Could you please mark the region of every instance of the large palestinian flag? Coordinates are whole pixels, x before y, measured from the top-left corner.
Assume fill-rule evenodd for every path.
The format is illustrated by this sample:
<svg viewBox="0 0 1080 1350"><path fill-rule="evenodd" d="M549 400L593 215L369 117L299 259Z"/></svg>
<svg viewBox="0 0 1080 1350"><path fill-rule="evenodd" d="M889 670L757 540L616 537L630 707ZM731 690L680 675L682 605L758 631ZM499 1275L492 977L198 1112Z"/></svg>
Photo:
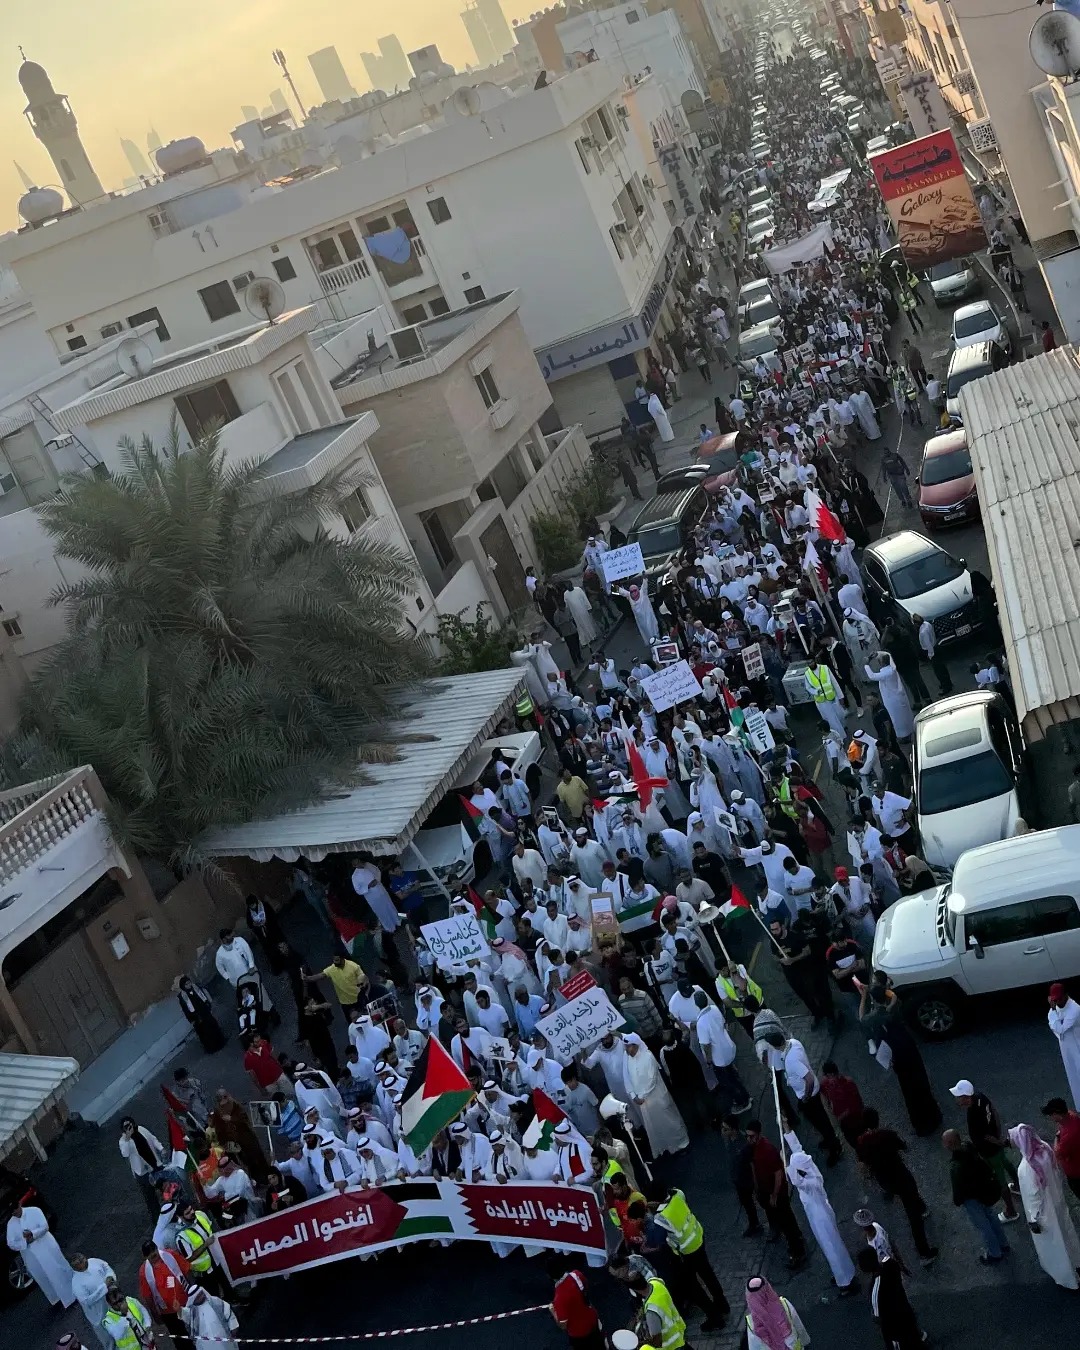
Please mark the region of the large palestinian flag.
<svg viewBox="0 0 1080 1350"><path fill-rule="evenodd" d="M407 1143L417 1155L424 1151L442 1129L454 1120L474 1095L471 1083L435 1035L431 1035L407 1083L401 1102L402 1131Z"/></svg>
<svg viewBox="0 0 1080 1350"><path fill-rule="evenodd" d="M532 1100L535 1113L534 1118L522 1136L522 1148L535 1148L541 1151L550 1151L556 1147L553 1136L555 1127L569 1119L559 1106L541 1089L533 1089ZM575 1154L571 1168L572 1174L583 1175L585 1168L579 1156ZM574 1126L570 1137L576 1142L588 1148L586 1139Z"/></svg>

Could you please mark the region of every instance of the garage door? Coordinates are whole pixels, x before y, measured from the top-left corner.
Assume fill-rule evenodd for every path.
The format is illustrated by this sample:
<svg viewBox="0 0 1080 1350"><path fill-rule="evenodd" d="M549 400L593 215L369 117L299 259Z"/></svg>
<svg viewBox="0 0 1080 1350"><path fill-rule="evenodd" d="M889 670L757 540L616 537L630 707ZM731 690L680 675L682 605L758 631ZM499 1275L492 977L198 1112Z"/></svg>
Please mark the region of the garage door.
<svg viewBox="0 0 1080 1350"><path fill-rule="evenodd" d="M568 428L580 422L587 436L612 428L618 428L625 413L625 409L607 365L600 366L554 381L549 387L563 425Z"/></svg>

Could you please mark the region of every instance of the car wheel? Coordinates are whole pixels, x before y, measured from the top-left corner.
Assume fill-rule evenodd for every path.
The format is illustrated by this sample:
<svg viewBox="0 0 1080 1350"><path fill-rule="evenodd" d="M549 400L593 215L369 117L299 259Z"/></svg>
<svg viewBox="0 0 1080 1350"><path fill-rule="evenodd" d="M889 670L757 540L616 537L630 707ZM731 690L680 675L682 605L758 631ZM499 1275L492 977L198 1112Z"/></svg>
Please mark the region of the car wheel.
<svg viewBox="0 0 1080 1350"><path fill-rule="evenodd" d="M20 1254L12 1254L7 1267L7 1286L13 1296L23 1296L34 1287L35 1283Z"/></svg>
<svg viewBox="0 0 1080 1350"><path fill-rule="evenodd" d="M959 1013L955 1002L945 990L935 990L919 996L910 1002L909 1011L911 1017L922 1036L929 1040L944 1040L956 1033L959 1023Z"/></svg>

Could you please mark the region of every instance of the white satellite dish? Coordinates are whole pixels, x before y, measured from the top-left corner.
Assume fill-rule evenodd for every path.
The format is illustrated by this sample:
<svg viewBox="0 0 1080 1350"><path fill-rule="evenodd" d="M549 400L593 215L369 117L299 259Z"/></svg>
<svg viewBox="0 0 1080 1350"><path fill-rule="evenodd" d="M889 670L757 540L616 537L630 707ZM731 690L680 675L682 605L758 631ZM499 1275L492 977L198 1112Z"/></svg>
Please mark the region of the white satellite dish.
<svg viewBox="0 0 1080 1350"><path fill-rule="evenodd" d="M248 284L244 292L244 302L251 315L265 319L268 325L272 325L285 308L285 292L280 282L271 278L257 277Z"/></svg>
<svg viewBox="0 0 1080 1350"><path fill-rule="evenodd" d="M454 92L451 98L451 102L454 107L462 116L469 117L477 115L482 109L481 101L475 88L471 86L463 86Z"/></svg>
<svg viewBox="0 0 1080 1350"><path fill-rule="evenodd" d="M151 373L155 360L153 351L147 342L137 335L131 335L123 339L116 349L115 355L119 371L131 379L140 379Z"/></svg>
<svg viewBox="0 0 1080 1350"><path fill-rule="evenodd" d="M1045 73L1063 79L1075 77L1080 71L1080 17L1063 10L1053 10L1038 16L1029 34L1029 51L1034 62Z"/></svg>

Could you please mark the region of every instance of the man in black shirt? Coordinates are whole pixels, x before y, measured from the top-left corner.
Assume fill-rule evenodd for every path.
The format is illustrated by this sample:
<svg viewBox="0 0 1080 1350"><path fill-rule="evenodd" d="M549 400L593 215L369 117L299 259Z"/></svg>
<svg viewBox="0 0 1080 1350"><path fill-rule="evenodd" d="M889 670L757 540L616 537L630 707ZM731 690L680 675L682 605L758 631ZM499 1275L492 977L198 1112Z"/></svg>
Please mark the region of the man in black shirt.
<svg viewBox="0 0 1080 1350"><path fill-rule="evenodd" d="M796 996L806 1005L812 1016L812 1025L816 1027L824 1018L835 1019L830 986L830 977L822 955L814 950L813 945L799 927L786 925L778 920L768 925L783 955L776 953L786 979Z"/></svg>
<svg viewBox="0 0 1080 1350"><path fill-rule="evenodd" d="M856 1142L856 1152L861 1166L881 1187L886 1199L897 1197L903 1206L908 1220L915 1246L924 1266L929 1266L937 1257L939 1250L928 1242L924 1221L927 1209L915 1179L901 1157L908 1145L895 1131L881 1127L879 1114L875 1108L865 1108L863 1114L863 1130Z"/></svg>
<svg viewBox="0 0 1080 1350"><path fill-rule="evenodd" d="M1016 1182L1017 1172L1008 1155L1008 1143L997 1112L989 1098L981 1092L976 1092L970 1080L962 1079L950 1089L951 1094L966 1111L967 1130L972 1144L977 1152L987 1163L1001 1187L1003 1202L1002 1222L1011 1223L1019 1217L1010 1189Z"/></svg>
<svg viewBox="0 0 1080 1350"><path fill-rule="evenodd" d="M723 861L717 854L708 850L703 843L696 842L693 847L692 865L694 874L708 884L717 898L717 904L723 903L722 897L729 895L731 883L729 874Z"/></svg>
<svg viewBox="0 0 1080 1350"><path fill-rule="evenodd" d="M748 1225L742 1235L745 1239L755 1236L763 1230L755 1204L755 1186L752 1165L752 1147L741 1129L737 1116L724 1116L721 1127L721 1133L728 1156L729 1174L740 1203L748 1219Z"/></svg>

